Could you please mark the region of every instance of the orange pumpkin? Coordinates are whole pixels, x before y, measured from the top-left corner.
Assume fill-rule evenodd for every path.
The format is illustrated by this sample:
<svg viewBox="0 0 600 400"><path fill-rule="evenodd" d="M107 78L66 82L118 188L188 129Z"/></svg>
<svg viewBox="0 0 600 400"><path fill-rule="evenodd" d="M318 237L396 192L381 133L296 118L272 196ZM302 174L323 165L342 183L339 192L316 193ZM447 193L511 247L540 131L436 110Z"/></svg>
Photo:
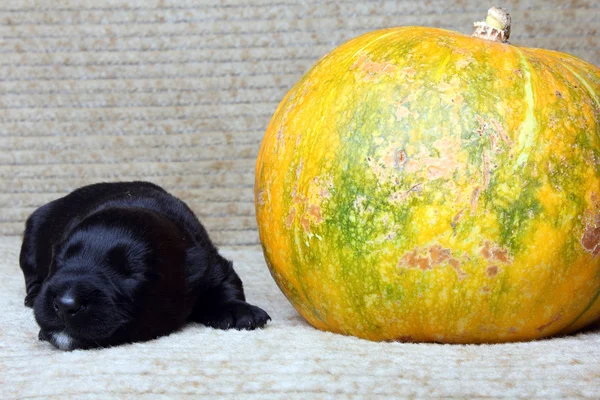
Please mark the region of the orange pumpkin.
<svg viewBox="0 0 600 400"><path fill-rule="evenodd" d="M305 319L319 329L375 340L400 340L469 343L525 340L577 330L600 317L600 69L570 55L541 49L522 48L505 42L510 32L507 15L495 8L473 37L445 30L421 27L403 27L368 33L346 43L322 58L290 91L282 101L268 126L256 165L255 199L260 238L270 271L284 294Z"/></svg>

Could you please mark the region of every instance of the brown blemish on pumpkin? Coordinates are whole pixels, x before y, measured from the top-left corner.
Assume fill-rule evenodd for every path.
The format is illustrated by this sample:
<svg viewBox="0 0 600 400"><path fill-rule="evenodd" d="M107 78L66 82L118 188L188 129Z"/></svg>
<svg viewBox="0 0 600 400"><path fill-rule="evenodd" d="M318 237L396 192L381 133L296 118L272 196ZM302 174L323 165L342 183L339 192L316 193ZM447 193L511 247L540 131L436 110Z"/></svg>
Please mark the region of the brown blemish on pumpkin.
<svg viewBox="0 0 600 400"><path fill-rule="evenodd" d="M399 168L405 164L407 160L407 156L405 151L403 149L399 149L396 153L396 157L395 161L396 165L396 168Z"/></svg>
<svg viewBox="0 0 600 400"><path fill-rule="evenodd" d="M501 123L494 119L491 119L491 122L496 132L499 136L502 141L508 146L512 146L512 143Z"/></svg>
<svg viewBox="0 0 600 400"><path fill-rule="evenodd" d="M563 96L561 92L557 90L556 89L555 94L558 98L563 98Z"/></svg>
<svg viewBox="0 0 600 400"><path fill-rule="evenodd" d="M451 253L450 249L443 248L441 245L437 244L430 248L430 257L432 261L433 265L441 264L447 260L451 257Z"/></svg>
<svg viewBox="0 0 600 400"><path fill-rule="evenodd" d="M586 252L591 253L595 258L600 252L600 201L596 193L592 192L590 195L591 208L584 213L583 217L583 221L585 224L584 232L580 241L582 246Z"/></svg>
<svg viewBox="0 0 600 400"><path fill-rule="evenodd" d="M584 233L581 239L581 244L587 253L591 253L595 258L600 252L600 215L596 215L596 216L593 220L588 222L585 226Z"/></svg>
<svg viewBox="0 0 600 400"><path fill-rule="evenodd" d="M494 265L490 266L488 266L486 270L486 274L490 277L493 277L497 275L499 271L499 270L498 266Z"/></svg>
<svg viewBox="0 0 600 400"><path fill-rule="evenodd" d="M461 169L464 164L461 160L460 138L440 138L433 143L435 150L421 146L418 151L413 152L409 155L405 149L400 148L394 143L384 148L376 150L376 155L370 155L366 157L366 161L381 186L387 185L394 186L400 185L398 170L402 169L409 174L416 174L420 177L431 180L440 179L451 179L457 170ZM400 190L390 198L394 201L403 200L405 197ZM415 187L409 189L414 191ZM432 156L432 152L437 156Z"/></svg>
<svg viewBox="0 0 600 400"><path fill-rule="evenodd" d="M286 227L289 229L293 223L294 219L295 219L296 211L295 207L293 206L290 210L286 219Z"/></svg>
<svg viewBox="0 0 600 400"><path fill-rule="evenodd" d="M306 233L309 234L311 233L310 228L310 222L306 214L304 214L301 219L300 223Z"/></svg>
<svg viewBox="0 0 600 400"><path fill-rule="evenodd" d="M418 268L424 270L431 269L430 261L428 257L419 255L417 248L411 252L407 254L402 258L401 263L405 264L410 268Z"/></svg>
<svg viewBox="0 0 600 400"><path fill-rule="evenodd" d="M407 158L406 154L404 150L399 148L394 148L387 152L389 153L383 158L383 162L386 167L391 168L398 169L402 168L405 163ZM369 161L373 161L370 159L369 157Z"/></svg>
<svg viewBox="0 0 600 400"><path fill-rule="evenodd" d="M413 157L407 162L405 167L407 172L416 172L424 168L429 180L444 178L451 178L456 170L461 168L463 164L459 161L458 157L460 152L460 141L452 138L443 138L435 141L433 145L438 151L440 155L439 157L433 157L429 156L428 151L424 149Z"/></svg>
<svg viewBox="0 0 600 400"><path fill-rule="evenodd" d="M497 246L493 246L490 241L485 241L483 247L481 251L481 255L488 260L493 260L498 261L502 263L508 263L512 262L508 249L505 249Z"/></svg>
<svg viewBox="0 0 600 400"><path fill-rule="evenodd" d="M300 224L307 234L311 235L311 224L316 225L322 223L325 219L323 215L322 208L323 202L331 197L330 190L333 186L332 178L315 177L310 180L306 196L297 193L298 181L292 190L292 200L294 204L291 209L286 219L286 226L291 229L297 215L300 217ZM296 178L299 179L305 162L301 161L296 170Z"/></svg>
<svg viewBox="0 0 600 400"><path fill-rule="evenodd" d="M309 205L309 214L314 218L314 222L316 223L320 223L323 222L323 219L321 215L321 208L315 205L311 205L310 207Z"/></svg>
<svg viewBox="0 0 600 400"><path fill-rule="evenodd" d="M467 275L460 267L460 263L457 259L453 258L449 260L449 262L450 266L454 269L458 276L459 281L460 280L464 279Z"/></svg>
<svg viewBox="0 0 600 400"><path fill-rule="evenodd" d="M452 253L450 249L445 248L438 244L435 245L422 249L418 247L407 253L401 258L398 264L398 268L411 268L424 270L430 270L439 266L448 265L454 269L460 281L466 277L466 273L460 268L460 263L458 259L452 257Z"/></svg>
<svg viewBox="0 0 600 400"><path fill-rule="evenodd" d="M510 260L509 261L508 250L506 249L502 249L504 250L497 251L494 253L495 259L504 263L508 263Z"/></svg>
<svg viewBox="0 0 600 400"><path fill-rule="evenodd" d="M350 68L350 70L356 70L360 72L360 76L363 80L368 81L375 81L382 76L392 77L398 69L397 65L387 62L374 62L369 59L365 54L361 54Z"/></svg>
<svg viewBox="0 0 600 400"><path fill-rule="evenodd" d="M541 332L550 326L558 321L562 318L562 314L560 313L556 314L555 314L549 322L540 326L536 328L539 332Z"/></svg>

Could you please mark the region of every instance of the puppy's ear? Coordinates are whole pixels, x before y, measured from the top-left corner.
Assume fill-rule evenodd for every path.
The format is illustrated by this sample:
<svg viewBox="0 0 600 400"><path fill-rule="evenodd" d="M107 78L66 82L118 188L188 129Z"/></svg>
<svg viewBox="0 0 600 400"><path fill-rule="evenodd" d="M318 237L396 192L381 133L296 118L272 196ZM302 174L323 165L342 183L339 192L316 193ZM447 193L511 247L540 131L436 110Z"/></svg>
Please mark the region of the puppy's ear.
<svg viewBox="0 0 600 400"><path fill-rule="evenodd" d="M210 266L211 260L210 255L205 250L198 246L194 246L186 251L186 261L185 261L187 281L188 287L196 289L204 285L206 286L210 286L212 282L206 282L205 277Z"/></svg>
<svg viewBox="0 0 600 400"><path fill-rule="evenodd" d="M51 252L50 264L48 268L49 275L54 274L56 270L57 260L61 252L63 244L63 242L62 242L52 245Z"/></svg>
<svg viewBox="0 0 600 400"><path fill-rule="evenodd" d="M131 275L132 271L128 256L128 250L126 246L118 245L111 248L107 253L107 260L110 265L120 274L126 276Z"/></svg>

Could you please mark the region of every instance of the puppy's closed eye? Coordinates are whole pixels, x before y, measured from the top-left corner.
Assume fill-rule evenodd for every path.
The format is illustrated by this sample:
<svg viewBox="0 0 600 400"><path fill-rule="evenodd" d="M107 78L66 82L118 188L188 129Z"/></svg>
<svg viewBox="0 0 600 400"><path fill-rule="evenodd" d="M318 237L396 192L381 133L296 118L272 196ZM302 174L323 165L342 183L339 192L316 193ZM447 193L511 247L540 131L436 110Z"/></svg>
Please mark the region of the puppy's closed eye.
<svg viewBox="0 0 600 400"><path fill-rule="evenodd" d="M83 243L81 242L77 242L70 245L69 246L65 252L64 256L64 260L75 256L80 253L83 247Z"/></svg>
<svg viewBox="0 0 600 400"><path fill-rule="evenodd" d="M128 255L128 248L124 245L117 245L109 250L107 253L107 261L111 267L112 266L114 271L121 275L125 277L131 276L133 272Z"/></svg>

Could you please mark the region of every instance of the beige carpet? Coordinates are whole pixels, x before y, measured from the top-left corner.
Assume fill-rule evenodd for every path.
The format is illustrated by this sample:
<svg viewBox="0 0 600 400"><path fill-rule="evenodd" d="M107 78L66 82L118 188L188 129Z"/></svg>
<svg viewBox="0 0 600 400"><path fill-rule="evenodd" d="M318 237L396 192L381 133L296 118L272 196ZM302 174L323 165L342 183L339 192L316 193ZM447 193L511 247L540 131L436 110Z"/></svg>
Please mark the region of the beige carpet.
<svg viewBox="0 0 600 400"><path fill-rule="evenodd" d="M306 325L277 290L256 247L258 239L252 201L253 168L263 132L276 106L285 93L319 57L343 42L366 31L398 25L438 26L469 33L491 4L470 0L341 1L245 0L0 0L0 236L0 340L0 399L21 398L178 398L204 396L243 398L448 397L600 398L600 331L535 343L488 346L449 346L367 342L317 331ZM155 181L188 202L204 222L213 238L228 250L246 284L249 299L268 310L274 321L260 332L221 332L197 326L153 342L97 351L59 352L36 340L37 329L30 310L22 306L24 289L17 261L19 238L25 218L38 206L88 182L140 179ZM513 0L501 2L513 15L512 43L566 51L600 66L600 10L597 0Z"/></svg>
<svg viewBox="0 0 600 400"><path fill-rule="evenodd" d="M600 329L574 336L530 343L476 346L392 343L376 343L315 330L306 324L286 301L270 277L260 252L251 250L226 250L225 254L235 260L236 267L245 284L249 300L266 309L274 319L266 328L255 332L219 331L197 325L189 326L179 332L152 342L91 351L60 352L36 340L38 331L31 312L22 305L24 289L17 263L19 238L6 238L0 242L0 303L4 307L0 316L0 398L66 399L71 398L196 398L200 395L215 398L291 399L365 397L417 397L424 398L445 397L570 398L579 397L600 398Z"/></svg>

